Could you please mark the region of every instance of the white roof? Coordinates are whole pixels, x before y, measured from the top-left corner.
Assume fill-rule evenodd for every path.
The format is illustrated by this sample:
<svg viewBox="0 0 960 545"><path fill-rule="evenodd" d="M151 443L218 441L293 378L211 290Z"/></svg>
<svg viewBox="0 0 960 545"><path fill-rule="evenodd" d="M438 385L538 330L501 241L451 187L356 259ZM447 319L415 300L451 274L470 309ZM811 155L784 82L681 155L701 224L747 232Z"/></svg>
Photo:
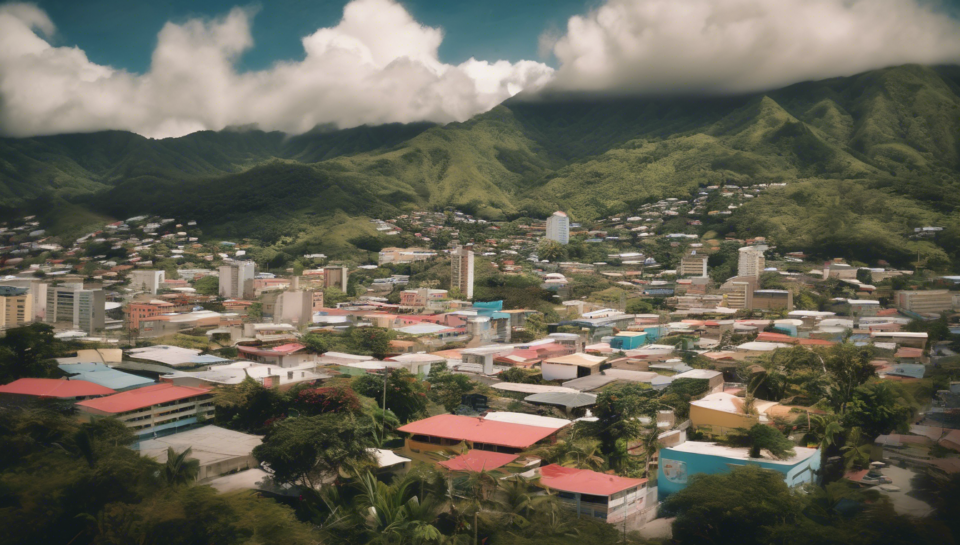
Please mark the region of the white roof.
<svg viewBox="0 0 960 545"><path fill-rule="evenodd" d="M871 337L881 337L894 338L898 337L905 338L921 338L925 339L928 338L928 334L925 332L904 332L871 332Z"/></svg>
<svg viewBox="0 0 960 545"><path fill-rule="evenodd" d="M594 367L599 366L602 362L606 361L607 357L599 356L593 356L581 353L577 353L548 359L543 361L542 364L574 365L580 367Z"/></svg>
<svg viewBox="0 0 960 545"><path fill-rule="evenodd" d="M662 458L669 457L669 451L686 452L746 461L757 460L749 456L749 448L743 447L731 447L715 443L705 442L689 441L667 448L661 453ZM817 449L801 447L794 447L795 455L789 459L779 460L773 458L765 451L761 453L761 460L767 463L782 465L795 465L819 453Z"/></svg>
<svg viewBox="0 0 960 545"><path fill-rule="evenodd" d="M654 372L636 371L632 370L611 368L603 371L603 374L621 380L632 382L643 382L648 383L660 375Z"/></svg>
<svg viewBox="0 0 960 545"><path fill-rule="evenodd" d="M737 350L765 352L773 351L779 348L787 348L791 345L781 343L755 341L751 342L747 342L737 346Z"/></svg>
<svg viewBox="0 0 960 545"><path fill-rule="evenodd" d="M234 458L249 456L254 448L262 443L261 436L247 434L211 425L198 428L154 439L139 442L139 450L142 455L147 456L161 463L166 462L167 448L172 447L178 453L182 452L187 448L192 448L191 454L187 457L199 460L202 466L212 465L218 462Z"/></svg>
<svg viewBox="0 0 960 545"><path fill-rule="evenodd" d="M400 464L411 462L410 459L397 455L393 451L384 449L369 448L366 450L373 455L377 462L379 468L385 468Z"/></svg>
<svg viewBox="0 0 960 545"><path fill-rule="evenodd" d="M192 363L195 358L200 355L201 350L184 348L167 345L158 345L149 347L129 349L126 354L134 358L152 361L174 366Z"/></svg>
<svg viewBox="0 0 960 545"><path fill-rule="evenodd" d="M698 400L691 401L691 405L703 408L735 414L744 414L743 407L744 399L728 393L722 392L708 395ZM763 414L771 407L778 404L775 402L756 399L754 405L758 413Z"/></svg>
<svg viewBox="0 0 960 545"><path fill-rule="evenodd" d="M502 382L491 385L494 389L532 394L554 392L579 393L576 389L558 386L518 383L506 382Z"/></svg>
<svg viewBox="0 0 960 545"><path fill-rule="evenodd" d="M722 375L722 373L718 371L703 369L693 369L693 370L684 372L674 376L674 379L688 378L693 379L704 379L708 380Z"/></svg>
<svg viewBox="0 0 960 545"><path fill-rule="evenodd" d="M512 412L488 412L483 418L487 420L527 425L532 426L553 429L559 429L571 425L571 421L564 419L529 414Z"/></svg>

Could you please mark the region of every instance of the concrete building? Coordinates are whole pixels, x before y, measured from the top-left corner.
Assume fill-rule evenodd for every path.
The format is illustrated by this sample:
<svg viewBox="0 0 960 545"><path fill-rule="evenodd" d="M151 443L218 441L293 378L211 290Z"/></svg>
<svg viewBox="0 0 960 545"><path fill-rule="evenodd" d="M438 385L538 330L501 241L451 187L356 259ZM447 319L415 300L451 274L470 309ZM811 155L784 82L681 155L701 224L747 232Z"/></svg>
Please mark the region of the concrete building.
<svg viewBox="0 0 960 545"><path fill-rule="evenodd" d="M33 315L32 305L33 299L28 289L19 287L0 285L0 330L18 327L33 321Z"/></svg>
<svg viewBox="0 0 960 545"><path fill-rule="evenodd" d="M448 290L425 288L419 288L411 290L405 290L400 293L400 304L401 308L417 310L427 308L434 310L443 310L443 302L448 298Z"/></svg>
<svg viewBox="0 0 960 545"><path fill-rule="evenodd" d="M291 324L299 326L309 325L313 323L312 319L315 305L315 291L299 290L299 277L295 277L290 281L288 290L280 292L270 292L263 295L263 312L265 316L272 316L274 324ZM322 294L320 302L322 307Z"/></svg>
<svg viewBox="0 0 960 545"><path fill-rule="evenodd" d="M738 268L738 276L743 277L752 277L756 278L761 275L765 267L765 260L763 250L754 246L747 246L739 249Z"/></svg>
<svg viewBox="0 0 960 545"><path fill-rule="evenodd" d="M753 283L749 282L728 282L720 289L723 293L725 307L738 310L743 309L749 309L752 307Z"/></svg>
<svg viewBox="0 0 960 545"><path fill-rule="evenodd" d="M782 310L793 311L793 293L789 290L777 290L769 289L767 290L755 290L752 294L752 303L748 308L752 309L771 310Z"/></svg>
<svg viewBox="0 0 960 545"><path fill-rule="evenodd" d="M557 211L550 216L546 222L546 228L545 239L552 240L564 244L569 244L569 234L570 220L566 213L561 211Z"/></svg>
<svg viewBox="0 0 960 545"><path fill-rule="evenodd" d="M212 417L214 408L210 389L177 386L167 383L161 383L151 386L147 386L105 397L83 401L76 405L81 414L89 420L114 416L140 437L146 437L172 433L176 430L197 424L199 418Z"/></svg>
<svg viewBox="0 0 960 545"><path fill-rule="evenodd" d="M686 442L675 446L661 449L659 453L658 486L658 495L661 500L685 488L692 476L699 474L719 474L728 472L735 466L753 465L782 474L787 485L792 487L807 483L817 483L821 460L821 452L814 448L794 447L795 455L787 460L776 460L765 451L760 458L751 458L747 447L741 448L706 442Z"/></svg>
<svg viewBox="0 0 960 545"><path fill-rule="evenodd" d="M708 256L702 253L698 253L697 250L693 250L681 259L680 267L678 272L680 276L699 277L708 277Z"/></svg>
<svg viewBox="0 0 960 545"><path fill-rule="evenodd" d="M899 291L895 292L895 305L898 310L902 310L919 314L939 314L943 312L950 311L954 308L955 298L955 293L947 290L928 290L924 291Z"/></svg>
<svg viewBox="0 0 960 545"><path fill-rule="evenodd" d="M585 515L613 524L636 519L644 511L647 498L647 479L633 479L586 470L551 464L538 469L539 485L557 492L560 499L567 507L576 512L578 517Z"/></svg>
<svg viewBox="0 0 960 545"><path fill-rule="evenodd" d="M348 293L348 271L347 267L341 266L330 266L328 267L323 267L324 278L323 282L324 288L331 288L331 287L339 289L344 293Z"/></svg>
<svg viewBox="0 0 960 545"><path fill-rule="evenodd" d="M161 270L134 270L130 272L129 278L131 289L155 295L163 282L165 282L165 271Z"/></svg>
<svg viewBox="0 0 960 545"><path fill-rule="evenodd" d="M403 264L427 261L436 257L438 252L423 248L404 248L390 247L382 249L379 253L378 260L378 265L393 264Z"/></svg>
<svg viewBox="0 0 960 545"><path fill-rule="evenodd" d="M127 323L129 329L140 329L142 321L157 317L166 313L170 313L174 312L176 307L174 304L164 301L149 301L147 302L133 302L128 305L127 312Z"/></svg>
<svg viewBox="0 0 960 545"><path fill-rule="evenodd" d="M91 333L105 329L105 295L102 289L95 289L91 290L83 289L81 283L58 286L49 286L47 292L47 309L45 322L53 324L62 324L69 323L72 327Z"/></svg>
<svg viewBox="0 0 960 545"><path fill-rule="evenodd" d="M229 264L222 265L219 269L219 297L226 299L242 299L253 298L254 294L254 290L253 283L255 275L255 263L252 261L240 261Z"/></svg>
<svg viewBox="0 0 960 545"><path fill-rule="evenodd" d="M262 443L261 437L226 429L211 425L207 425L194 429L140 442L138 448L141 455L149 457L162 464L166 463L169 447L179 454L190 448L188 459L196 459L199 463L199 470L196 480L202 481L230 473L260 467L252 453L253 449Z"/></svg>
<svg viewBox="0 0 960 545"><path fill-rule="evenodd" d="M599 372L601 364L606 361L607 357L588 355L590 354L577 353L545 360L541 363L541 367L543 379L548 381L555 380L570 380L591 375Z"/></svg>
<svg viewBox="0 0 960 545"><path fill-rule="evenodd" d="M458 247L455 251L451 253L451 264L452 270L451 285L451 289L458 289L466 299L472 299L474 287L474 253L462 247Z"/></svg>
<svg viewBox="0 0 960 545"><path fill-rule="evenodd" d="M12 278L0 280L0 286L10 286L24 288L28 289L31 297L32 318L28 321L45 321L48 285L44 283L38 278Z"/></svg>

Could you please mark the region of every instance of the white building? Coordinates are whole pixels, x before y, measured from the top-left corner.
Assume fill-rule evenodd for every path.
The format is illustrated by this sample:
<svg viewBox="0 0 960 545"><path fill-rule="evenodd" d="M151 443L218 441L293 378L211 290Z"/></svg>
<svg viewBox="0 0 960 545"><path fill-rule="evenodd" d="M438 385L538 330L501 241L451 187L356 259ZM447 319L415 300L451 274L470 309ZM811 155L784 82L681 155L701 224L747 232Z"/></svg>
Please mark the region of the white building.
<svg viewBox="0 0 960 545"><path fill-rule="evenodd" d="M165 280L165 271L161 270L132 270L129 276L131 289L155 295L159 287Z"/></svg>
<svg viewBox="0 0 960 545"><path fill-rule="evenodd" d="M255 275L255 263L252 261L241 261L233 263L222 265L219 270L219 296L226 299L243 299L248 297L253 298L253 282Z"/></svg>
<svg viewBox="0 0 960 545"><path fill-rule="evenodd" d="M738 272L738 277L759 277L762 273L765 267L765 260L762 249L752 246L747 246L739 249Z"/></svg>
<svg viewBox="0 0 960 545"><path fill-rule="evenodd" d="M553 240L563 244L569 244L569 231L570 223L568 215L561 211L557 211L548 218L546 224L546 232L545 237L549 240Z"/></svg>
<svg viewBox="0 0 960 545"><path fill-rule="evenodd" d="M70 323L72 327L91 333L104 329L105 325L105 295L102 289L88 290L83 289L82 284L67 284L60 286L48 286L46 306L47 310L45 317L46 323Z"/></svg>
<svg viewBox="0 0 960 545"><path fill-rule="evenodd" d="M452 276L451 279L451 289L457 288L466 299L472 299L474 287L474 253L462 247L458 247L451 255Z"/></svg>

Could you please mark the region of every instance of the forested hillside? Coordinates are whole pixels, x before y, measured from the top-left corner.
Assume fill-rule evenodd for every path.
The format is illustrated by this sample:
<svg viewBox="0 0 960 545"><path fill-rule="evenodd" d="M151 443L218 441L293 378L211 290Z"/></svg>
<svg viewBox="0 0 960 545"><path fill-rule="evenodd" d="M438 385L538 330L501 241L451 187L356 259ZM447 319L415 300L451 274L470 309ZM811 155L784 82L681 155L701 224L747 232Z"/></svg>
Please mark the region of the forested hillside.
<svg viewBox="0 0 960 545"><path fill-rule="evenodd" d="M686 198L705 185L787 183L785 188L767 191L712 228L723 234L766 235L782 247L825 254L857 246L904 259L919 249L909 236L915 226L945 226L944 236L922 250L944 267L960 264L960 68L908 65L736 97L619 98L576 96L519 96L471 120L441 127L419 124L318 131L294 137L248 129L198 133L176 139L152 140L121 132L0 140L0 202L8 207L39 211L50 222L63 222L62 213L122 218L143 212L198 219L207 234L259 237L270 243L282 237L302 245L358 217L381 217L416 208L454 206L490 219L545 215L564 208L577 220L630 211L642 203L666 197Z"/></svg>

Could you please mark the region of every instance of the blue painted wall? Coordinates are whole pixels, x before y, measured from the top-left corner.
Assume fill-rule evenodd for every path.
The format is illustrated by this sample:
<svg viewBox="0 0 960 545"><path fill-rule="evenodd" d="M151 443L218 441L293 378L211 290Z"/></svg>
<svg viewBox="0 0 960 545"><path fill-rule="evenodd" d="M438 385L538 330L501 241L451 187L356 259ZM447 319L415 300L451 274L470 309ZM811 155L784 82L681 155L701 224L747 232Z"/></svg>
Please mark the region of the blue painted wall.
<svg viewBox="0 0 960 545"><path fill-rule="evenodd" d="M808 458L795 464L772 463L765 460L745 460L720 456L678 451L668 448L662 448L659 456L658 485L658 499L662 501L666 497L685 488L694 474L718 474L730 471L734 466L755 465L782 473L788 486L796 486L805 483L818 481L817 473L820 468L820 452L818 451Z"/></svg>

